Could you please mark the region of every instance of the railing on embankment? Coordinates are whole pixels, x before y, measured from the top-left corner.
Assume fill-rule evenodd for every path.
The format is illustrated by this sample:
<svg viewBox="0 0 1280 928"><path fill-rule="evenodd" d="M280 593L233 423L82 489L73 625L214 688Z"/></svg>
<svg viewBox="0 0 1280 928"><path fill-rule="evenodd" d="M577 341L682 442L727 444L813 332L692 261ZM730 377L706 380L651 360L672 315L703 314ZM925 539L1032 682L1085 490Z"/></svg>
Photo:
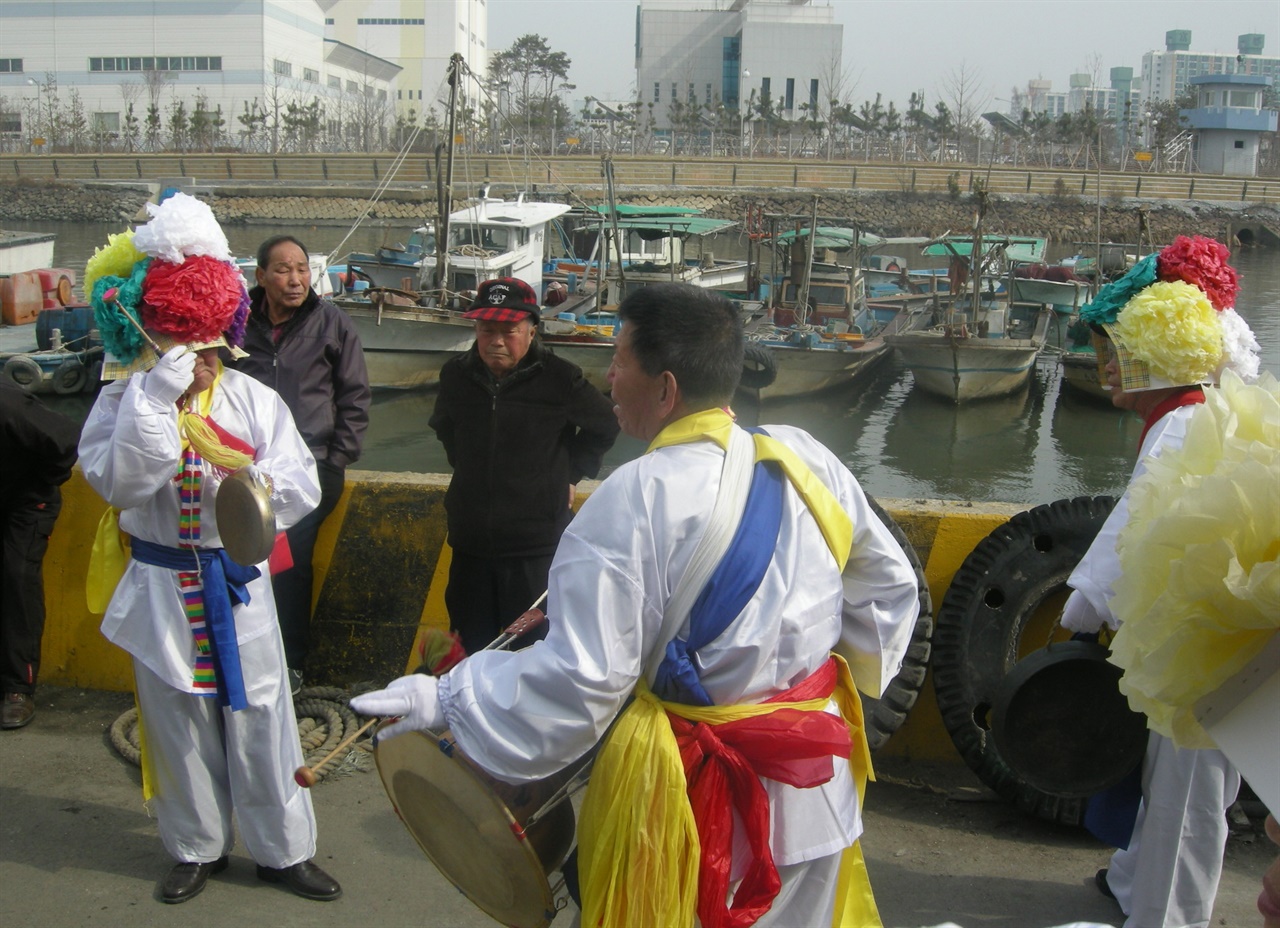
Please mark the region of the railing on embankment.
<svg viewBox="0 0 1280 928"><path fill-rule="evenodd" d="M443 597L451 555L445 541L443 498L449 477L434 475L390 474L350 471L343 498L323 526L315 552L316 594L308 677L327 682L388 681L415 667L414 645L421 628L449 626ZM105 641L97 629L102 618L87 611L84 587L95 533L106 506L77 471L63 489L63 507L45 559L46 622L41 667L41 682L115 691L130 691L134 683L127 655ZM918 553L936 609L958 569L977 543L1024 507L1000 504L880 500ZM921 759L959 761L935 703L931 681L926 682L905 724L880 751L885 754Z"/></svg>
<svg viewBox="0 0 1280 928"><path fill-rule="evenodd" d="M984 179L990 192L998 194L1068 195L1088 197L1139 197L1237 202L1280 203L1280 179L1182 174L1128 173L1000 166L984 167L948 164L845 163L810 160L679 159L635 156L614 158L615 185L626 186L855 190L914 192L947 192L950 184L970 190L976 181ZM192 177L198 182L276 182L376 186L393 176L394 182L412 185L435 183L436 169L432 157L415 153L399 164L392 154L234 155L203 154L61 155L6 156L0 159L0 180L17 178L119 181L149 181L173 177ZM538 185L597 186L602 182L600 160L587 155L553 157L526 163L517 157L485 155L459 157L455 164L455 185L477 186L484 182L520 186Z"/></svg>

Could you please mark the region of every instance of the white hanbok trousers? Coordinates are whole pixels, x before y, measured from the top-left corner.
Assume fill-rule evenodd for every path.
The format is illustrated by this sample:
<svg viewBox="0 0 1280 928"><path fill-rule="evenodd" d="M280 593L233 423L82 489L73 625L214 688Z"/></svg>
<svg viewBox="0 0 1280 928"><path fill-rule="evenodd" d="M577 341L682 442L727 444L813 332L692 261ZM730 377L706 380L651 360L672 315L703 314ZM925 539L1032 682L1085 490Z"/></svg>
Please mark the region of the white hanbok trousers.
<svg viewBox="0 0 1280 928"><path fill-rule="evenodd" d="M152 807L158 821L159 833L166 850L179 862L210 862L229 854L234 844L233 809L246 850L258 864L279 869L310 859L315 853L317 829L309 791L299 787L292 776L303 760L291 694L283 679L284 657L279 632L260 635L239 645L249 707L235 712L219 706L217 700L172 688L135 658L134 670L145 741L155 779Z"/></svg>
<svg viewBox="0 0 1280 928"><path fill-rule="evenodd" d="M1151 731L1144 763L1142 799L1129 847L1113 853L1106 881L1127 917L1124 928L1205 928L1209 923L1221 874L1228 829L1225 810L1239 792L1240 775L1220 751L1181 749L1166 737Z"/></svg>

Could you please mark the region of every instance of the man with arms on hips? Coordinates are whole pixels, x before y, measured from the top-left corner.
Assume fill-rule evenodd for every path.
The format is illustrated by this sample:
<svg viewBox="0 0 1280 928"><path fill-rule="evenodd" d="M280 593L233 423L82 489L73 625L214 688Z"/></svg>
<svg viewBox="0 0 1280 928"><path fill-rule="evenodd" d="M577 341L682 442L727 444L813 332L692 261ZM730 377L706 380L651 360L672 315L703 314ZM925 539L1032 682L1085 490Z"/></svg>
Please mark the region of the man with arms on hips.
<svg viewBox="0 0 1280 928"><path fill-rule="evenodd" d="M869 763L857 694L836 646L852 655L858 689L877 697L900 667L918 612L916 577L903 551L876 516L853 475L829 451L800 429L769 425L757 436L737 427L726 410L742 370L741 319L728 300L684 284L661 284L632 293L619 308L622 325L609 375L616 415L626 434L650 442L648 454L619 468L590 496L560 542L549 576L549 635L525 651L475 654L439 679L413 674L352 702L359 712L404 717L380 736L448 727L467 756L500 779L514 782L547 776L590 751L618 718L596 757L579 823L583 924L711 924L731 905L737 918L763 925L879 924L857 841L862 829L860 798ZM689 863L700 848L701 874Z"/></svg>
<svg viewBox="0 0 1280 928"><path fill-rule="evenodd" d="M452 556L445 598L452 627L468 653L481 650L543 593L557 542L571 518L577 482L598 473L603 457L617 437L618 425L609 402L584 378L580 368L548 351L536 336L540 309L534 289L520 279L502 278L483 282L466 317L475 321L476 341L468 351L444 364L430 425L444 445L453 473L444 501Z"/></svg>
<svg viewBox="0 0 1280 928"><path fill-rule="evenodd" d="M281 234L263 242L257 254L256 287L250 291L251 309L245 335L246 358L234 361L232 366L274 389L283 398L316 461L321 485L321 504L287 531L292 566L274 575L272 581L293 693L297 693L302 684L308 650L313 593L313 553L320 527L339 502L345 483L345 469L359 459L367 426L371 395L362 347L351 319L330 301L322 299L313 291L308 253L298 238Z"/></svg>
<svg viewBox="0 0 1280 928"><path fill-rule="evenodd" d="M227 476L242 469L267 490L278 527L287 528L316 506L320 493L314 461L281 397L248 376L222 367L218 348L235 352L249 304L244 285L209 206L180 193L154 208L152 221L106 249L110 269L91 289L96 319L107 348L103 387L83 429L79 457L86 481L113 507L99 532L94 554L126 532L131 538L129 558L105 608L102 634L132 655L143 745L143 788L165 848L177 862L158 887L165 903L183 903L203 891L210 875L226 870L235 840L233 813L260 880L282 884L303 897L324 901L341 896L339 884L311 861L316 849L316 823L309 794L293 780L302 755L266 562L244 566L228 557L214 512ZM249 527L249 539L266 532L265 524Z"/></svg>
<svg viewBox="0 0 1280 928"><path fill-rule="evenodd" d="M1122 577L1117 541L1131 521L1130 498L1133 486L1156 458L1178 452L1186 442L1193 413L1225 367L1251 381L1258 373L1255 339L1232 307L1237 289L1235 271L1226 263L1230 253L1219 242L1198 237L1179 237L1165 249L1142 260L1122 278L1102 289L1080 314L1092 327L1114 407L1138 414L1145 423L1131 482L1068 581L1073 591L1065 604L1062 625L1076 633L1097 633L1104 624L1117 630L1125 619L1113 611L1114 589ZM1136 821L1105 825L1122 835L1133 825L1127 845L1113 853L1109 867L1094 875L1098 890L1115 899L1127 917L1126 928L1180 928L1209 924L1219 881L1228 829L1225 812L1239 789L1240 775L1220 750L1178 748L1171 739L1152 729L1143 765ZM1167 604L1170 616L1181 616L1178 589L1172 589Z"/></svg>

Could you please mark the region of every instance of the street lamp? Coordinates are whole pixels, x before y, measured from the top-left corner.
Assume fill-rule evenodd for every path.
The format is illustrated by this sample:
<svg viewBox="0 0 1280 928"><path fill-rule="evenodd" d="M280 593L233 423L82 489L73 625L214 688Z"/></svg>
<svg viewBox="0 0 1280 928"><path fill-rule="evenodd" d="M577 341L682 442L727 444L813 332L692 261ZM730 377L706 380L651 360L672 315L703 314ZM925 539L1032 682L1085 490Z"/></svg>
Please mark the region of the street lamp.
<svg viewBox="0 0 1280 928"><path fill-rule="evenodd" d="M744 99L744 92L747 79L751 76L749 70L742 69L740 73L740 82L738 103L740 116L740 157L745 147L746 135L745 128L747 105ZM749 149L746 149L748 153L749 157Z"/></svg>

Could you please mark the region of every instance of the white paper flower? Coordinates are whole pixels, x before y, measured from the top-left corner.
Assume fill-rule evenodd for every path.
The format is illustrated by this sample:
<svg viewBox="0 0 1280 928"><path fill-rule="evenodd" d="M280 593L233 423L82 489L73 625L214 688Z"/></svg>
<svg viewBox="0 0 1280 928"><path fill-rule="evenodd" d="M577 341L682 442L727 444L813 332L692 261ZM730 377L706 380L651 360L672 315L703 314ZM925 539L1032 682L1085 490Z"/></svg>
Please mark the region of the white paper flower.
<svg viewBox="0 0 1280 928"><path fill-rule="evenodd" d="M148 255L180 265L187 256L208 256L225 261L231 261L230 248L226 237L208 205L192 196L180 192L172 195L158 205L147 203L146 208L152 219L136 230L133 241L136 248Z"/></svg>

